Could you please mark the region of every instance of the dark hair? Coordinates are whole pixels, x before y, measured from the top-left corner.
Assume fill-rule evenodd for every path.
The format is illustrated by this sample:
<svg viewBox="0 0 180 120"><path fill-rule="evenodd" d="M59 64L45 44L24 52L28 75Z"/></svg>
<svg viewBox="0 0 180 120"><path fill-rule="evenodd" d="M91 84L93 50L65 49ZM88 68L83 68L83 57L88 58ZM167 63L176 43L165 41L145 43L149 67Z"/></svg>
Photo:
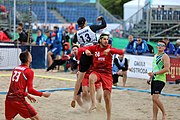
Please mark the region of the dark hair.
<svg viewBox="0 0 180 120"><path fill-rule="evenodd" d="M136 41L137 40L138 41L142 41L142 38L141 37L137 37Z"/></svg>
<svg viewBox="0 0 180 120"><path fill-rule="evenodd" d="M83 27L86 21L87 20L83 17L79 17L77 21L79 27Z"/></svg>
<svg viewBox="0 0 180 120"><path fill-rule="evenodd" d="M17 28L18 31L22 31L22 28Z"/></svg>
<svg viewBox="0 0 180 120"><path fill-rule="evenodd" d="M4 29L5 28L1 28L0 26L0 31L3 31Z"/></svg>
<svg viewBox="0 0 180 120"><path fill-rule="evenodd" d="M55 29L59 29L59 27L58 26L54 26Z"/></svg>
<svg viewBox="0 0 180 120"><path fill-rule="evenodd" d="M165 42L162 40L157 41L165 44L166 47L166 42Z"/></svg>
<svg viewBox="0 0 180 120"><path fill-rule="evenodd" d="M100 39L101 39L105 36L108 36L109 38L109 34L104 34L104 33L100 35Z"/></svg>
<svg viewBox="0 0 180 120"><path fill-rule="evenodd" d="M75 44L75 45L72 46L72 49L75 47L79 48L79 46Z"/></svg>
<svg viewBox="0 0 180 120"><path fill-rule="evenodd" d="M22 23L17 24L23 28L24 26L24 24Z"/></svg>
<svg viewBox="0 0 180 120"><path fill-rule="evenodd" d="M21 54L20 52L19 58L22 63L27 63L28 62L29 52L30 51L27 50L23 51Z"/></svg>
<svg viewBox="0 0 180 120"><path fill-rule="evenodd" d="M109 34L102 33L100 36L99 41L98 39L98 43L100 43L100 41L104 36L108 36L109 38Z"/></svg>
<svg viewBox="0 0 180 120"><path fill-rule="evenodd" d="M50 31L48 30L46 30L45 33L50 33Z"/></svg>

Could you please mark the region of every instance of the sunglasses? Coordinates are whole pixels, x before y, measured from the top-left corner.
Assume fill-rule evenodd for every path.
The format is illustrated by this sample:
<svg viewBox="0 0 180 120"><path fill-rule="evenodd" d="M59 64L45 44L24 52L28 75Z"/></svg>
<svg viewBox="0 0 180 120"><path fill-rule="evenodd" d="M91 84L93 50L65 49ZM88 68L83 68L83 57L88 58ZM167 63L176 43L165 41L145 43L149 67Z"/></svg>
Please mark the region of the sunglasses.
<svg viewBox="0 0 180 120"><path fill-rule="evenodd" d="M157 44L158 47L164 47L166 45L162 44Z"/></svg>

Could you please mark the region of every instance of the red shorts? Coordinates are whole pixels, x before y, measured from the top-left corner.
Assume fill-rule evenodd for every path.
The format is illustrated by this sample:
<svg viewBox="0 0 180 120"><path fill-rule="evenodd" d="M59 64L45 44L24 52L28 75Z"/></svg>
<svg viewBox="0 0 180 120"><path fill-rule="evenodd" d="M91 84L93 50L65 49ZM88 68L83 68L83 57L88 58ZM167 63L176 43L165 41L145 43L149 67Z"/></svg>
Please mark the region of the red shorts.
<svg viewBox="0 0 180 120"><path fill-rule="evenodd" d="M91 74L87 73L86 73L82 81L82 86L89 86L89 75ZM95 88L98 89L101 87L101 82L96 82L95 84Z"/></svg>
<svg viewBox="0 0 180 120"><path fill-rule="evenodd" d="M31 105L26 101L25 100L21 101L12 101L6 100L5 103L5 116L7 120L8 118L8 120L12 118L13 118L18 114L24 118L29 118L34 117L37 113Z"/></svg>
<svg viewBox="0 0 180 120"><path fill-rule="evenodd" d="M96 80L97 83L101 82L102 84L103 90L109 90L111 93L112 89L112 74L104 73L99 73L94 71L90 74L95 74L97 77L97 82Z"/></svg>

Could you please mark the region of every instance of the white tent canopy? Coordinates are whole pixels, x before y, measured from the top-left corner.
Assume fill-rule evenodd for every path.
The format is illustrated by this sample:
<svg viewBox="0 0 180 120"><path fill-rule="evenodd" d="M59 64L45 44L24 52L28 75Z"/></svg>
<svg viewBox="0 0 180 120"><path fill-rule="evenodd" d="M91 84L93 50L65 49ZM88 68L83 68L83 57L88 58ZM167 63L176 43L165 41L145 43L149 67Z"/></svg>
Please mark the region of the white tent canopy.
<svg viewBox="0 0 180 120"><path fill-rule="evenodd" d="M133 0L124 4L124 20L126 20L134 14L140 9L143 7L144 7L145 3L145 0Z"/></svg>
<svg viewBox="0 0 180 120"><path fill-rule="evenodd" d="M165 5L176 6L180 6L180 1L178 0L152 0L152 5Z"/></svg>
<svg viewBox="0 0 180 120"><path fill-rule="evenodd" d="M145 6L145 2L146 3L149 1L151 1L151 6L153 7L157 7L158 5L171 6L176 6L180 7L180 0L133 0L124 4L124 20L126 20L138 11L138 9L140 9Z"/></svg>

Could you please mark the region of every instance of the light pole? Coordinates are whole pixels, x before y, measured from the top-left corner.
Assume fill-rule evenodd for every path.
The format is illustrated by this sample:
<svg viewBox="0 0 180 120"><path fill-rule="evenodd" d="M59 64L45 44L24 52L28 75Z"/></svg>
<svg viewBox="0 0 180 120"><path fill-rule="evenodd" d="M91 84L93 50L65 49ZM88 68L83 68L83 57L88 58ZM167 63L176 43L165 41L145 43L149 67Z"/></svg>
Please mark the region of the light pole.
<svg viewBox="0 0 180 120"><path fill-rule="evenodd" d="M100 10L99 5L99 3L100 5L99 0L97 0L97 16L99 16L99 12Z"/></svg>
<svg viewBox="0 0 180 120"><path fill-rule="evenodd" d="M45 4L44 8L45 12L45 25L47 22L47 0L45 0Z"/></svg>
<svg viewBox="0 0 180 120"><path fill-rule="evenodd" d="M136 17L136 24L138 24L139 20L138 21L139 17L139 12L140 4L140 0L138 0L138 5L137 10L136 14L137 12Z"/></svg>
<svg viewBox="0 0 180 120"><path fill-rule="evenodd" d="M14 12L13 21L14 19L13 28L13 33L14 31L13 35L15 41L16 33L15 35L16 31L16 0L14 0Z"/></svg>

